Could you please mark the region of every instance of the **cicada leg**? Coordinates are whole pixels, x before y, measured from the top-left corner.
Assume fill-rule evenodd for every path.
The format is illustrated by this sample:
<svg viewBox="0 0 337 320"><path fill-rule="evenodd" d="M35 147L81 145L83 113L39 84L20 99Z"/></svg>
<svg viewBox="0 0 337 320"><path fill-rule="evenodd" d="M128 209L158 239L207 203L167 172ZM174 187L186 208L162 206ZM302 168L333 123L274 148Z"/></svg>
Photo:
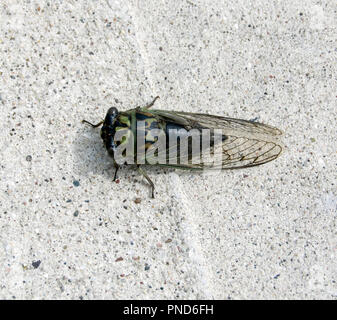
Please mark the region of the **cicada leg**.
<svg viewBox="0 0 337 320"><path fill-rule="evenodd" d="M86 123L90 125L94 128L98 127L103 124L104 121L100 121L99 123L95 124L93 124L86 120L82 120L82 123Z"/></svg>
<svg viewBox="0 0 337 320"><path fill-rule="evenodd" d="M153 101L149 104L145 106L144 105L144 109L148 109L152 107L157 99L159 99L159 96L156 96Z"/></svg>
<svg viewBox="0 0 337 320"><path fill-rule="evenodd" d="M114 160L114 163L115 171L113 181L116 181L117 179L117 173L120 167Z"/></svg>
<svg viewBox="0 0 337 320"><path fill-rule="evenodd" d="M152 198L154 198L154 184L147 174L146 171L141 168L139 164L137 167L138 172L145 177L149 184L150 184L152 191Z"/></svg>

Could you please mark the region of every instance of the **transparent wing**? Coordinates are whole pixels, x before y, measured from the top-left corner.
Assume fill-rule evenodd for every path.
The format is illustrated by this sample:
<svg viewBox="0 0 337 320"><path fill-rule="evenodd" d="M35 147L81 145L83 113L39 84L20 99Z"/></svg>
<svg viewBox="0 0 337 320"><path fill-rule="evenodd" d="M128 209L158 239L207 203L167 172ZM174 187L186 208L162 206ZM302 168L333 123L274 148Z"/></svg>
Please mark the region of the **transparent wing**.
<svg viewBox="0 0 337 320"><path fill-rule="evenodd" d="M192 128L199 126L207 128L220 129L224 130L225 133L232 130L236 130L253 134L263 134L267 135L276 136L282 135L282 131L274 127L264 124L256 122L239 119L217 116L205 114L195 113L191 113L171 111L157 110L151 110L151 112L165 119L167 119Z"/></svg>
<svg viewBox="0 0 337 320"><path fill-rule="evenodd" d="M260 123L238 119L195 113L190 113L160 110L150 110L160 120L178 124L182 126L187 130L196 129L200 130L205 129L217 129L221 130L221 137L214 136L214 144L208 149L202 151L201 156L198 154L189 153L187 163L168 166L178 167L184 169L229 169L242 168L260 165L275 159L282 153L282 145L279 140L282 131L274 127ZM167 150L176 146L168 146Z"/></svg>

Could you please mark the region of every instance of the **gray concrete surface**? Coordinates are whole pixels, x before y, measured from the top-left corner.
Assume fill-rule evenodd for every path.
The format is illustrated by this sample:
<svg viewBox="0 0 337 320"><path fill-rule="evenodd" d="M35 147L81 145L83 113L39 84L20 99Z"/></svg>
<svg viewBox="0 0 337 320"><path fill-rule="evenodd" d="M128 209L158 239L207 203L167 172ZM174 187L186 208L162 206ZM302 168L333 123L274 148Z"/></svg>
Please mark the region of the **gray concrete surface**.
<svg viewBox="0 0 337 320"><path fill-rule="evenodd" d="M0 2L0 104L1 108L0 159L1 168L0 183L0 299L326 299L337 299L336 229L337 196L336 185L336 97L337 92L336 77L336 2L307 0L210 1L206 0L168 1L32 1L6 0ZM81 124L83 118L97 123L111 105L123 110L148 103L156 95L161 96L156 108L210 113L260 121L276 126L284 131L285 152L279 159L260 167L224 172L216 176L152 168L149 173L156 185L156 199L150 199L147 182L129 167L120 171L120 183L112 183L113 169L99 136L99 132Z"/></svg>

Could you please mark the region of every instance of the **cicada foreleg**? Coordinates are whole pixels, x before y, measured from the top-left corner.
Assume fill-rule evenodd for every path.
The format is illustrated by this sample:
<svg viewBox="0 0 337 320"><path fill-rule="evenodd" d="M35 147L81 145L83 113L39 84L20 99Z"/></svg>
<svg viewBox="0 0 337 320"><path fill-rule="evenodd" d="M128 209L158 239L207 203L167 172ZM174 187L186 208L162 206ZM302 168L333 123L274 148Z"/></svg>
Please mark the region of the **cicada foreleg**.
<svg viewBox="0 0 337 320"><path fill-rule="evenodd" d="M86 120L82 120L82 123L86 123L90 125L94 128L98 127L103 124L104 120L103 120L96 124L93 124Z"/></svg>

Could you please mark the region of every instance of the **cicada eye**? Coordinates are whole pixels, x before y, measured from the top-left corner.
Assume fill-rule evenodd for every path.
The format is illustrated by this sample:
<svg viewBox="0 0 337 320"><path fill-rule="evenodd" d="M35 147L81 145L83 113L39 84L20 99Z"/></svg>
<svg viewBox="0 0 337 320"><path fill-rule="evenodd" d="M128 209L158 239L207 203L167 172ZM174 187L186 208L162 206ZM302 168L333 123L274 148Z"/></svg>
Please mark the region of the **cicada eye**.
<svg viewBox="0 0 337 320"><path fill-rule="evenodd" d="M112 107L108 110L108 111L105 118L104 125L106 125L108 126L113 124L119 113L117 109L118 108Z"/></svg>
<svg viewBox="0 0 337 320"><path fill-rule="evenodd" d="M107 113L108 115L116 117L118 114L119 113L117 108L113 107L109 108L109 109Z"/></svg>

